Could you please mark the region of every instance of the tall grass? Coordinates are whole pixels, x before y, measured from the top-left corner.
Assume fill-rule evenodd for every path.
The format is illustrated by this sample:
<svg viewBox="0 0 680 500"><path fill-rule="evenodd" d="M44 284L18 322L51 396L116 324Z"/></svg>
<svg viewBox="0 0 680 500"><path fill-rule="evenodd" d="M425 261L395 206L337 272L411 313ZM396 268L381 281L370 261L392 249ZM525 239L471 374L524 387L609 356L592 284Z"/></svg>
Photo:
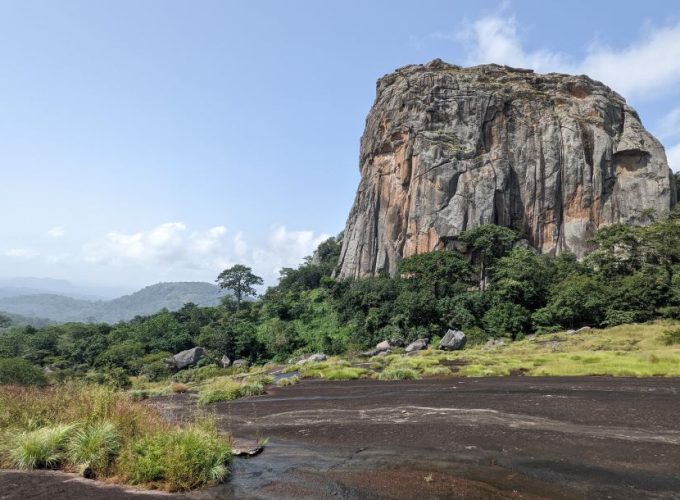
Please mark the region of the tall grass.
<svg viewBox="0 0 680 500"><path fill-rule="evenodd" d="M45 427L30 431L23 431L9 438L8 446L2 447L8 451L9 462L12 466L22 469L47 468L55 468L63 462L67 440L74 430L74 425L61 424L51 427Z"/></svg>
<svg viewBox="0 0 680 500"><path fill-rule="evenodd" d="M182 427L169 423L154 409L143 403L134 401L127 395L105 387L78 384L41 389L0 386L0 466L26 468L56 468L88 470L98 477L120 482L128 482L172 491L185 490L216 483L224 479L228 473L227 467L230 455L230 447L227 440L219 436L215 424L207 425L205 421Z"/></svg>
<svg viewBox="0 0 680 500"><path fill-rule="evenodd" d="M83 469L89 468L93 473L98 474L104 471L118 452L121 446L121 442L119 433L115 426L109 421L102 421L76 430L70 438L67 446L69 460Z"/></svg>
<svg viewBox="0 0 680 500"><path fill-rule="evenodd" d="M168 433L158 433L135 440L126 451L126 459L121 467L122 471L130 480L132 484L158 483L166 485L170 491L182 491L220 482L225 479L229 472L226 465L230 458L230 446L214 434L199 428L189 428L187 429L176 429Z"/></svg>

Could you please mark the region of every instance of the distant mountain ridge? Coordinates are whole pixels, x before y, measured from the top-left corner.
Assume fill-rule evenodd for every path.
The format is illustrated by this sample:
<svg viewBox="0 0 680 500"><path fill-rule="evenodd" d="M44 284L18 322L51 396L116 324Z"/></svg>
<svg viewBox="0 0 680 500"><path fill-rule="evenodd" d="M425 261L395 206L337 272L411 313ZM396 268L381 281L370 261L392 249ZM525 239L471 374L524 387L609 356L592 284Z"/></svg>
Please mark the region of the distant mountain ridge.
<svg viewBox="0 0 680 500"><path fill-rule="evenodd" d="M20 294L4 297L0 288L0 311L27 317L42 318L60 323L73 321L113 323L131 319L136 316L153 314L165 308L172 311L180 309L184 304L191 302L200 306L216 306L224 293L215 285L204 282L167 282L149 286L129 295L125 295L111 300L85 300L54 293Z"/></svg>
<svg viewBox="0 0 680 500"><path fill-rule="evenodd" d="M116 298L124 294L133 291L128 288L110 287L90 285L75 284L63 279L28 277L10 277L8 278L0 278L0 297L7 297L21 295L52 294L61 295L78 299L93 300L107 300Z"/></svg>

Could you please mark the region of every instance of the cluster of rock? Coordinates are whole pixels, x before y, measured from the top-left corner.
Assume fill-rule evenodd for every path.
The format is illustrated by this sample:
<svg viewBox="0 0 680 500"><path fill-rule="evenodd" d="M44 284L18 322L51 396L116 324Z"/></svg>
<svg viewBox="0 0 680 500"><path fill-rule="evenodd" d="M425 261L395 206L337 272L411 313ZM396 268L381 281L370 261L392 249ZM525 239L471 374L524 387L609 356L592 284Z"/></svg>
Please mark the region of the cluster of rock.
<svg viewBox="0 0 680 500"><path fill-rule="evenodd" d="M449 329L439 343L439 349L446 350L458 350L463 348L466 343L466 336L463 331ZM360 354L367 357L380 356L384 356L393 352L397 348L404 347L404 342L385 340L376 345L375 348L363 352ZM416 340L405 346L404 352L408 355L412 355L427 348L429 344L429 340L425 338L421 338Z"/></svg>
<svg viewBox="0 0 680 500"><path fill-rule="evenodd" d="M464 68L435 60L427 64L406 66L378 80L376 100L367 118L360 151L361 181L345 228L338 276L355 278L384 272L395 273L400 259L439 249L464 249L457 239L461 232L481 224L492 223L515 228L527 236L525 243L544 253L572 252L580 257L589 250L589 240L596 228L615 223L643 225L667 214L676 200L675 184L661 143L644 129L635 110L610 88L583 75L537 74L532 71L493 65Z"/></svg>
<svg viewBox="0 0 680 500"><path fill-rule="evenodd" d="M166 365L171 369L176 370L180 370L194 366L205 357L206 353L202 347L195 347L180 352L170 357L165 360ZM242 359L235 360L233 364L228 356L224 354L217 364L221 367L225 368L232 366L236 368L241 368L247 366L247 361Z"/></svg>

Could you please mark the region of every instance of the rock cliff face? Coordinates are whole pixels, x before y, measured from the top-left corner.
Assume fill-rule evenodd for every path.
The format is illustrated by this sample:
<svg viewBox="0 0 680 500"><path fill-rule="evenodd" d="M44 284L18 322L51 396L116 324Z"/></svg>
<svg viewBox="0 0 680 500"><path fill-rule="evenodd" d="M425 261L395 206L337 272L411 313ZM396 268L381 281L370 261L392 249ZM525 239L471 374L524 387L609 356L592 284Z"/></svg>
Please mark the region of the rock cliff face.
<svg viewBox="0 0 680 500"><path fill-rule="evenodd" d="M493 65L463 68L436 60L427 64L407 66L378 80L376 100L368 116L360 151L361 182L345 230L339 268L340 277L360 277L383 271L394 273L400 259L419 253L454 247L460 232L480 224L491 223L512 227L522 232L533 247L547 253L572 252L580 256L588 251L588 239L598 227L614 223L643 224L668 213L675 200L675 188L662 145L644 129L637 114L621 97L606 86L587 77L558 74L537 75L531 71Z"/></svg>

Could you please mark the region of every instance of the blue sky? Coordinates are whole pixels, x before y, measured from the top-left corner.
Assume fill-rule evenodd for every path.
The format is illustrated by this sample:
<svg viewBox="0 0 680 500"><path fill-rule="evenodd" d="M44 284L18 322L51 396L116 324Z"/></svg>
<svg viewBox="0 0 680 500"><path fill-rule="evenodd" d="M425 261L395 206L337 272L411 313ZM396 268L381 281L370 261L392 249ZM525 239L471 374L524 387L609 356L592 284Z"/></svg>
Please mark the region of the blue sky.
<svg viewBox="0 0 680 500"><path fill-rule="evenodd" d="M435 1L249 2L146 0L103 2L60 0L0 0L0 208L1 214L0 277L27 275L69 279L76 282L133 288L158 281L212 280L221 269L238 261L249 264L272 284L280 267L295 265L323 238L343 229L359 178L357 161L360 135L375 92L375 80L398 67L439 58L461 65L496 62L540 70L586 73L620 91L639 112L644 124L665 144L672 167L680 168L680 9L676 1L579 1L441 2Z"/></svg>

